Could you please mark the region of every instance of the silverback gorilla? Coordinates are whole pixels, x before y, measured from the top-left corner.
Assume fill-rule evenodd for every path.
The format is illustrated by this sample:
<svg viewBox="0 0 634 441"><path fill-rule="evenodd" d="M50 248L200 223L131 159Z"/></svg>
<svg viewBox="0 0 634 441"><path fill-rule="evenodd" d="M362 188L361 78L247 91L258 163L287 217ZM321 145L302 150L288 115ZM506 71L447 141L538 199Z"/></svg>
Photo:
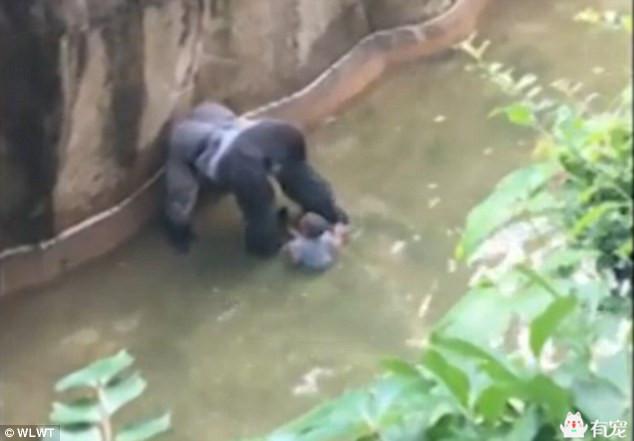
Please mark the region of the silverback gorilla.
<svg viewBox="0 0 634 441"><path fill-rule="evenodd" d="M304 135L300 130L287 122L270 119L247 119L238 117L225 106L215 103L205 103L193 109L187 117L175 122L171 130L166 168L166 184L165 217L168 236L178 250L186 253L192 241L191 221L201 185L207 183L233 194L242 213L245 231L245 244L248 251L256 255L267 256L275 254L281 246L284 233L280 212L275 205L275 192L268 177L273 176L278 182L283 192L303 210L319 214L331 223L348 222L346 213L337 205L329 183L314 170L308 162Z"/></svg>

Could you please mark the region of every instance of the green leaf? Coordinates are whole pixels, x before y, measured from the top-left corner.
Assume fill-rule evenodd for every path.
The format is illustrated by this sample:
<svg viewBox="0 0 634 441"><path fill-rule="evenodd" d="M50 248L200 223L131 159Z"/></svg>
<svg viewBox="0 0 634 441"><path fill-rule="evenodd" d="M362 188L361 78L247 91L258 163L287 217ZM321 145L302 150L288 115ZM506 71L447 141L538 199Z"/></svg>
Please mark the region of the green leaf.
<svg viewBox="0 0 634 441"><path fill-rule="evenodd" d="M70 430L62 429L59 432L59 441L103 441L100 429L97 427L89 427L91 428L86 428L74 430Z"/></svg>
<svg viewBox="0 0 634 441"><path fill-rule="evenodd" d="M587 260L593 260L597 258L598 254L596 251L584 249L559 248L550 252L545 258L538 270L542 273L551 276L559 276L563 272L569 275L574 268L578 268L582 261ZM546 283L550 288L556 292L552 294L558 296L559 292L550 283ZM537 281L541 286L543 286L541 282ZM525 274L530 277L527 273L525 270Z"/></svg>
<svg viewBox="0 0 634 441"><path fill-rule="evenodd" d="M604 357L598 357L596 361L597 368L596 373L597 377L613 384L618 390L631 392L632 366L632 352L625 347L611 355Z"/></svg>
<svg viewBox="0 0 634 441"><path fill-rule="evenodd" d="M96 387L100 385L104 385L133 363L133 358L125 351L121 351L114 356L97 361L86 367L70 374L58 381L55 386L55 390L59 392L78 387Z"/></svg>
<svg viewBox="0 0 634 441"><path fill-rule="evenodd" d="M627 397L612 384L598 378L590 378L592 379L576 382L571 389L576 407L583 412L583 414L592 420L616 420L625 418L628 412L630 399ZM629 385L623 392L630 390Z"/></svg>
<svg viewBox="0 0 634 441"><path fill-rule="evenodd" d="M141 395L148 384L141 377L139 373L135 373L129 377L107 387L103 392L101 400L107 412L111 415L123 406Z"/></svg>
<svg viewBox="0 0 634 441"><path fill-rule="evenodd" d="M52 411L49 417L52 423L58 425L93 424L101 422L102 416L98 403L95 400L83 399L70 404L61 403L57 402L53 403Z"/></svg>
<svg viewBox="0 0 634 441"><path fill-rule="evenodd" d="M618 208L618 204L611 202L607 202L601 204L592 206L581 218L574 223L571 233L574 237L579 237L595 224L607 213L611 210Z"/></svg>
<svg viewBox="0 0 634 441"><path fill-rule="evenodd" d="M560 324L575 308L577 304L577 299L571 295L570 296L560 297L555 300L548 306L544 312L533 320L530 325L530 346L535 357L539 358L542 349L545 343L554 333Z"/></svg>
<svg viewBox="0 0 634 441"><path fill-rule="evenodd" d="M621 244L617 250L617 254L625 259L628 259L634 247L634 241L632 237L629 237Z"/></svg>
<svg viewBox="0 0 634 441"><path fill-rule="evenodd" d="M466 340L458 338L444 336L440 334L434 333L431 340L433 344L440 348L452 351L461 355L461 356L471 358L480 361L480 368L488 374L490 378L496 382L508 384L513 384L519 380L512 371L493 355L480 347Z"/></svg>
<svg viewBox="0 0 634 441"><path fill-rule="evenodd" d="M322 404L306 414L280 428L268 437L268 441L344 440L354 441L369 434L371 430L366 423L362 413L364 409L368 409L368 403L372 398L372 394L366 390L360 390L347 393L333 401Z"/></svg>
<svg viewBox="0 0 634 441"><path fill-rule="evenodd" d="M359 409L355 416L359 421L363 421L372 428L385 428L399 423L413 413L429 417L432 409L444 404L430 392L430 387L437 385L429 381L424 381L419 374L417 378L389 377L372 386L369 390L369 399L365 401L365 407Z"/></svg>
<svg viewBox="0 0 634 441"><path fill-rule="evenodd" d="M413 365L402 360L398 359L388 359L381 362L381 365L385 370L394 375L399 376L406 378L413 378L420 379L421 375L420 371Z"/></svg>
<svg viewBox="0 0 634 441"><path fill-rule="evenodd" d="M500 113L503 113L511 123L522 126L532 126L537 122L532 108L527 103L517 102L508 106L494 110L491 115L496 115Z"/></svg>
<svg viewBox="0 0 634 441"><path fill-rule="evenodd" d="M160 417L143 422L128 426L119 431L115 438L115 441L142 441L147 440L167 431L171 425L171 417L169 413L167 413Z"/></svg>
<svg viewBox="0 0 634 441"><path fill-rule="evenodd" d="M502 303L495 287L477 287L472 289L465 295L461 297L458 301L440 321L436 326L436 330L444 335L468 340L473 343L484 346L490 339L500 335L506 328L510 316L507 312L506 304ZM481 317L490 317L495 316L496 320L492 322L483 321Z"/></svg>
<svg viewBox="0 0 634 441"><path fill-rule="evenodd" d="M502 179L497 185L493 193L471 211L467 218L466 226L457 250L461 257L469 258L487 238L521 213L523 208L522 203L526 201L547 184L550 180L559 170L558 165L548 162L544 162L531 165L513 172Z"/></svg>
<svg viewBox="0 0 634 441"><path fill-rule="evenodd" d="M380 431L380 441L419 441L425 438L425 432L429 424L428 415L424 413L423 414L405 415L396 423L384 428L382 427Z"/></svg>
<svg viewBox="0 0 634 441"><path fill-rule="evenodd" d="M515 420L514 420L510 431L503 436L491 439L490 441L538 441L536 437L540 429L542 422L538 415L538 413L534 406L530 406L526 411Z"/></svg>
<svg viewBox="0 0 634 441"><path fill-rule="evenodd" d="M516 270L524 275L531 281L535 284L541 287L546 291L551 294L555 297L562 297L565 295L554 287L552 283L547 279L528 266L520 264L516 266Z"/></svg>
<svg viewBox="0 0 634 441"><path fill-rule="evenodd" d="M486 421L493 423L499 420L505 413L507 402L511 395L509 388L494 384L483 390L476 400L475 404L475 408L478 413L483 416Z"/></svg>
<svg viewBox="0 0 634 441"><path fill-rule="evenodd" d="M524 391L527 398L537 404L541 405L552 422L558 424L563 420L567 412L572 409L572 405L570 392L556 384L552 379L541 374L534 377L527 382Z"/></svg>
<svg viewBox="0 0 634 441"><path fill-rule="evenodd" d="M467 408L470 388L468 376L461 370L457 367L451 364L437 351L433 349L429 349L424 354L422 362L423 366L444 384L447 388L465 408Z"/></svg>

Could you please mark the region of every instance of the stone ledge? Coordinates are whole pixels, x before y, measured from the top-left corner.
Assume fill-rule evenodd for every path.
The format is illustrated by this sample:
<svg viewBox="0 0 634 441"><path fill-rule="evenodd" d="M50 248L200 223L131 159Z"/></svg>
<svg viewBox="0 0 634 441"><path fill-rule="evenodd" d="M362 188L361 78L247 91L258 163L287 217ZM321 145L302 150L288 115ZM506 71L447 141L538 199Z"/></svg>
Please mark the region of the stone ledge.
<svg viewBox="0 0 634 441"><path fill-rule="evenodd" d="M345 55L307 86L293 94L247 113L248 117L272 116L287 119L305 128L313 126L322 118L338 109L365 90L385 73L387 69L402 63L445 50L467 36L473 29L477 19L489 0L457 0L453 6L443 14L425 23L375 32L364 38ZM36 245L18 247L0 252L0 297L19 292L50 282L73 268L111 251L129 239L158 212L161 192L162 170L159 170L152 178L121 203L64 231L55 238Z"/></svg>

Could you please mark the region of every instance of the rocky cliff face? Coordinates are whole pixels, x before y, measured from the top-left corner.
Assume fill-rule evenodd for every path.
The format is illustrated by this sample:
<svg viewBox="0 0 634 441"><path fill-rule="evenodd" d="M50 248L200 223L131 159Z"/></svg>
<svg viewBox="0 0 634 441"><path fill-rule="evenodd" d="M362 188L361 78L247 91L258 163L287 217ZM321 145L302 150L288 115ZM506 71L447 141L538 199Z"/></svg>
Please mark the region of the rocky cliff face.
<svg viewBox="0 0 634 441"><path fill-rule="evenodd" d="M161 136L170 117L204 98L219 99L240 111L292 91L315 76L373 30L419 20L442 9L447 0L21 0L0 0L0 249L50 238L59 232L119 202L156 172L162 160Z"/></svg>

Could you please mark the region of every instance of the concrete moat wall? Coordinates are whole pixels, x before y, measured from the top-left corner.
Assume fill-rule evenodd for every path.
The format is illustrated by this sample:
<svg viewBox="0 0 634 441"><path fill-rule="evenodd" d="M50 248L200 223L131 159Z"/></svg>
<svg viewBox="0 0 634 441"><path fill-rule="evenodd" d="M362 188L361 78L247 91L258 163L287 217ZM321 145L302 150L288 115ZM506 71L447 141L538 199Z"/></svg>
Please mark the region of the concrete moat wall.
<svg viewBox="0 0 634 441"><path fill-rule="evenodd" d="M0 295L52 279L67 268L107 251L129 237L156 209L157 190L134 202L134 206L120 207L122 202L152 186L164 159L163 135L170 118L204 99L218 99L240 112L284 96L310 82L369 34L403 24L418 23L445 11L454 2L447 0L0 0ZM399 40L383 31L375 41L365 40L382 49ZM415 30L403 40L437 38L438 28L427 35ZM100 220L125 207L117 222L101 225ZM457 0L476 5L474 15L484 0Z"/></svg>

